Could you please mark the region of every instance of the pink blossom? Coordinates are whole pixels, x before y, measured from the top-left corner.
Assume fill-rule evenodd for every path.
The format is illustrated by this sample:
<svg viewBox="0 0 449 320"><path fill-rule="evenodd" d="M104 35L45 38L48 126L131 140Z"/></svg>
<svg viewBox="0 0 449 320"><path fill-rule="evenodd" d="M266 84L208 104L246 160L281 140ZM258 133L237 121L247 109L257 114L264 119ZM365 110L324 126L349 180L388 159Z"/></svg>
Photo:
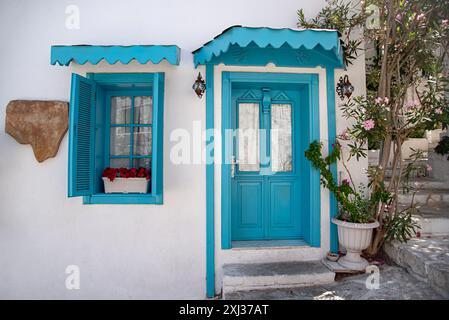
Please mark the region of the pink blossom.
<svg viewBox="0 0 449 320"><path fill-rule="evenodd" d="M363 126L366 131L368 131L374 128L375 124L375 121L371 119L370 119L363 121Z"/></svg>
<svg viewBox="0 0 449 320"><path fill-rule="evenodd" d="M420 21L424 19L425 19L425 14L422 13L417 16L417 20Z"/></svg>
<svg viewBox="0 0 449 320"><path fill-rule="evenodd" d="M381 104L383 99L381 97L377 97L376 99L375 97L375 103L377 104Z"/></svg>
<svg viewBox="0 0 449 320"><path fill-rule="evenodd" d="M349 138L349 134L348 129L346 129L340 134L340 138L343 140L349 140L350 136Z"/></svg>
<svg viewBox="0 0 449 320"><path fill-rule="evenodd" d="M410 110L415 106L414 101L411 100L407 102L406 107L406 111L409 111Z"/></svg>
<svg viewBox="0 0 449 320"><path fill-rule="evenodd" d="M387 97L384 98L384 103L387 104L389 103L389 98Z"/></svg>
<svg viewBox="0 0 449 320"><path fill-rule="evenodd" d="M443 20L442 19L441 25L443 28L447 28L449 25L449 20L447 19Z"/></svg>
<svg viewBox="0 0 449 320"><path fill-rule="evenodd" d="M430 172L431 170L432 172L432 167L428 164L426 166L426 170Z"/></svg>
<svg viewBox="0 0 449 320"><path fill-rule="evenodd" d="M399 12L396 16L396 20L399 22L403 21L402 20L402 14L400 13Z"/></svg>
<svg viewBox="0 0 449 320"><path fill-rule="evenodd" d="M435 111L435 113L439 115L443 113L443 112L441 108L437 108L433 111Z"/></svg>

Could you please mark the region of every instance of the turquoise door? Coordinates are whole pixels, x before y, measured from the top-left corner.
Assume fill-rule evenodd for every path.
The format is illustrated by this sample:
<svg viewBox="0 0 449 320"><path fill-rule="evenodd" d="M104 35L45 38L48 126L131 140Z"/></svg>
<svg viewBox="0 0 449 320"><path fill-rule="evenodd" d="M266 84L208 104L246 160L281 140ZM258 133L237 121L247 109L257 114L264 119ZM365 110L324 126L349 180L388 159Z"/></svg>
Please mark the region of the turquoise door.
<svg viewBox="0 0 449 320"><path fill-rule="evenodd" d="M302 238L302 210L307 210L302 203L302 197L305 190L302 190L301 178L305 179L302 170L304 142L307 138L307 128L300 125L301 121L300 91L290 87L282 87L273 85L251 84L250 87L244 85L232 89L232 107L231 126L235 129L231 170L231 240L264 240L297 239Z"/></svg>

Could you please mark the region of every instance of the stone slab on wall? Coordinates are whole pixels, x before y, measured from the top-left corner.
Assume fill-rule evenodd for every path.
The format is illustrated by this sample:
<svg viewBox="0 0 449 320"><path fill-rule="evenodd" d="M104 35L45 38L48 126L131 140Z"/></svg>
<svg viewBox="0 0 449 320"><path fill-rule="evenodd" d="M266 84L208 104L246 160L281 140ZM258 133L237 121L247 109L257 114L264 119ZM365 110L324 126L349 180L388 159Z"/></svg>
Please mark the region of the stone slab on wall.
<svg viewBox="0 0 449 320"><path fill-rule="evenodd" d="M22 144L29 144L33 147L34 154L38 162L42 162L47 159L56 156L60 143L68 129L68 103L63 101L16 100L9 102L6 109L5 126L5 132L11 136L18 142Z"/></svg>

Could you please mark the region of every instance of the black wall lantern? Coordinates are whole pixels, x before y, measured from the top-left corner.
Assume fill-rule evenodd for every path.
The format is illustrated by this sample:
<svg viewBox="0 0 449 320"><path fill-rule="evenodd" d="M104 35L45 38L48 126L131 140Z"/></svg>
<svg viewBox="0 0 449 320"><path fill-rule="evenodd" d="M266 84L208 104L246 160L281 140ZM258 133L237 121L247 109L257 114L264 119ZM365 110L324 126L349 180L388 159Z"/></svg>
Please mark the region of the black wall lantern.
<svg viewBox="0 0 449 320"><path fill-rule="evenodd" d="M340 77L336 89L336 91L341 100L344 100L344 97L350 98L350 97L354 91L354 87L350 82L347 74L343 77Z"/></svg>
<svg viewBox="0 0 449 320"><path fill-rule="evenodd" d="M200 72L199 71L198 76L192 87L192 88L195 92L199 98L203 98L202 97L206 89L206 84Z"/></svg>

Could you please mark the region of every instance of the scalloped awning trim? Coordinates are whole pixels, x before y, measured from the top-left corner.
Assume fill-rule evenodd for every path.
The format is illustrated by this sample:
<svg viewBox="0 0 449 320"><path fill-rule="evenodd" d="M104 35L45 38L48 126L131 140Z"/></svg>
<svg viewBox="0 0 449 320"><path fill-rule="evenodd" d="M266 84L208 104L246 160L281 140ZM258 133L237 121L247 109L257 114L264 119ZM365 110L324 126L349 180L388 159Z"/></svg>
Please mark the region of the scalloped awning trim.
<svg viewBox="0 0 449 320"><path fill-rule="evenodd" d="M336 59L343 68L343 54L338 31L329 29L291 29L285 28L281 29L277 29L265 27L254 27L232 26L224 31L219 35L196 50L192 52L194 55L194 62L195 66L206 64L214 58L226 53L232 45L237 45L241 47L247 47L250 43L254 43L260 48L265 48L269 46L277 49L287 44L293 49L305 48L309 50L314 50L318 45L326 50L334 53Z"/></svg>
<svg viewBox="0 0 449 320"><path fill-rule="evenodd" d="M51 47L51 64L54 65L58 64L62 66L67 66L72 62L83 65L87 62L96 65L103 59L110 64L114 64L120 62L123 64L127 64L133 60L135 60L141 64L145 64L149 62L157 64L164 60L173 65L179 65L180 61L180 48L175 45L133 45L129 46L113 45L55 45Z"/></svg>

